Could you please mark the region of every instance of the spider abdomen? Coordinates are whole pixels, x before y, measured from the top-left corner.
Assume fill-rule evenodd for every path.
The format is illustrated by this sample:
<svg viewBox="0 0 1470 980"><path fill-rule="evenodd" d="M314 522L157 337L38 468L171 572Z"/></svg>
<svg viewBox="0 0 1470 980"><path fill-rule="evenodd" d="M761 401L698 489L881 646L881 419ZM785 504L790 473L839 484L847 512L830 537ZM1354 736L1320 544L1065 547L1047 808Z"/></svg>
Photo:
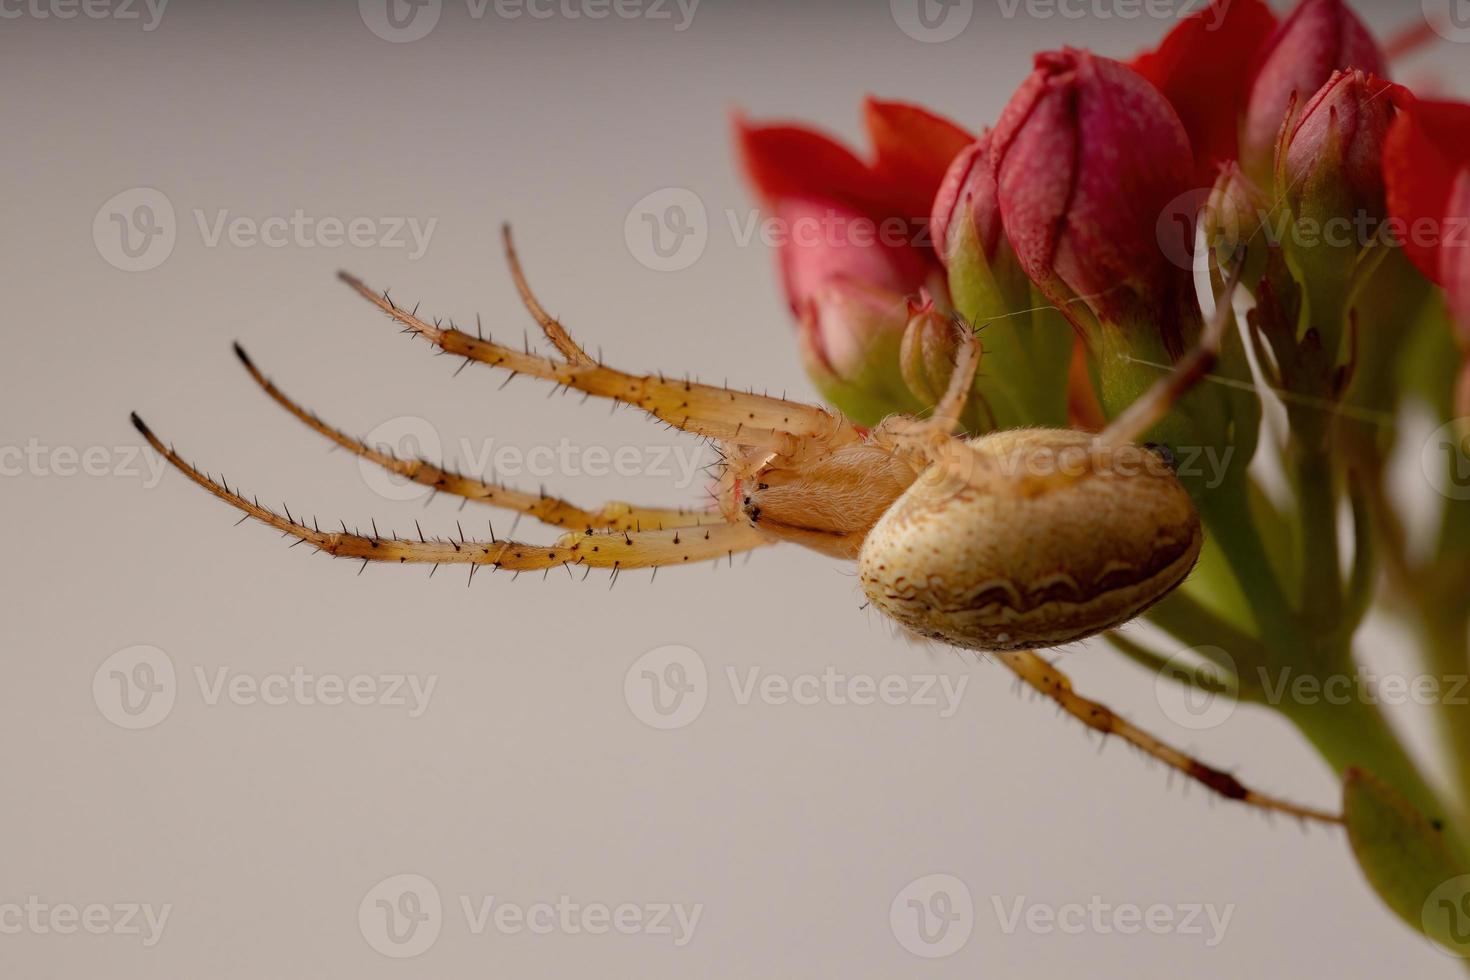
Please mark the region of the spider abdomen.
<svg viewBox="0 0 1470 980"><path fill-rule="evenodd" d="M889 508L867 536L858 560L864 592L879 609L913 632L959 646L983 650L1012 650L1058 646L1122 625L1165 595L1185 579L1198 557L1203 534L1194 504L1171 470L1157 455L1138 446L1098 449L1091 434L1067 430L1005 430L959 445L951 460L934 465Z"/></svg>

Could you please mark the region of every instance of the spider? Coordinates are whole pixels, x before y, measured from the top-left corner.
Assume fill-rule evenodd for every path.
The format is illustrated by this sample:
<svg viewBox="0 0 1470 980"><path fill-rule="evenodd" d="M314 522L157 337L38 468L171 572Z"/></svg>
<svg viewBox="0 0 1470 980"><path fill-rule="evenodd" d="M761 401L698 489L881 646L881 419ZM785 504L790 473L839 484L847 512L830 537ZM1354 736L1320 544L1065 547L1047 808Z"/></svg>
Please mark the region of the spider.
<svg viewBox="0 0 1470 980"><path fill-rule="evenodd" d="M419 317L345 272L340 278L408 332L448 354L639 408L657 420L717 443L724 459L715 510L678 510L609 503L596 510L448 471L431 460L401 458L332 427L274 386L237 343L234 349L249 374L271 398L315 431L361 458L440 492L518 512L568 531L548 546L491 538L403 538L324 529L270 509L186 462L133 412L132 422L151 446L189 479L250 517L335 557L377 562L457 564L517 572L579 566L622 571L719 559L780 542L792 542L857 564L861 587L873 606L911 634L989 655L1042 695L1103 736L1114 735L1225 798L1306 820L1341 823L1337 815L1260 793L1137 727L1108 708L1075 692L1067 676L1035 650L1058 647L1126 624L1181 584L1196 562L1204 538L1198 513L1163 454L1135 444L1215 364L1230 312L1222 301L1191 351L1101 433L1042 428L1002 430L972 438L957 433L982 352L975 331L956 317L957 353L948 389L929 417L893 416L867 431L827 408L657 375L626 374L590 356L542 306L527 282L507 225L502 234L510 273L523 302L559 356L543 356ZM1238 271L1226 283L1227 298L1238 280Z"/></svg>

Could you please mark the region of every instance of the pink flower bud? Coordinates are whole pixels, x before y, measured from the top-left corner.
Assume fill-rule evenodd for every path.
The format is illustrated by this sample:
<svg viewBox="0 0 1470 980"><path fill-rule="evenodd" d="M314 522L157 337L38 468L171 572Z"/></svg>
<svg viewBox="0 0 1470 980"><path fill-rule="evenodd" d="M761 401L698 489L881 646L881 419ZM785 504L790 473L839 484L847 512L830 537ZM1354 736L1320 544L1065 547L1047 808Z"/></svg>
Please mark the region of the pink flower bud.
<svg viewBox="0 0 1470 980"><path fill-rule="evenodd" d="M971 221L987 261L992 260L1003 233L998 206L997 187L991 161L991 135L989 131L956 157L947 172L934 199L930 227L936 251L942 262L949 263L949 238L958 230L957 221L966 220Z"/></svg>
<svg viewBox="0 0 1470 980"><path fill-rule="evenodd" d="M1385 190L1382 159L1385 140L1394 114L1394 85L1356 70L1335 73L1301 112L1286 142L1281 192L1293 209L1305 197L1319 203L1329 214L1360 213L1375 219L1384 216Z"/></svg>
<svg viewBox="0 0 1470 980"><path fill-rule="evenodd" d="M1156 221L1168 203L1189 187L1194 165L1188 140L1174 108L1145 79L1121 63L1073 49L1037 55L1035 69L1006 107L992 137L992 157L1004 230L1026 273L1053 302L1076 317L1070 301L1080 296L1103 322L1155 321L1178 340L1180 299L1192 291L1188 273L1168 261L1155 235Z"/></svg>
<svg viewBox="0 0 1470 980"><path fill-rule="evenodd" d="M1343 0L1304 0L1277 28L1262 51L1260 64L1252 84L1241 141L1241 162L1253 178L1263 183L1272 171L1275 146L1289 105L1294 94L1299 108L1329 80L1335 70L1357 69L1380 78L1387 77L1386 62L1376 42Z"/></svg>
<svg viewBox="0 0 1470 980"><path fill-rule="evenodd" d="M784 235L780 248L780 272L793 310L799 313L803 304L819 294L828 281L838 279L860 282L902 296L919 291L932 267L922 254L902 241L885 241L878 224L864 214L839 203L808 198L789 198L773 204L775 223Z"/></svg>
<svg viewBox="0 0 1470 980"><path fill-rule="evenodd" d="M931 202L951 160L974 139L951 123L915 106L869 99L865 106L865 122L875 150L872 162L866 162L823 134L796 125L753 126L737 120L736 137L746 170L779 237L778 260L786 295L797 320L802 356L810 375L829 400L860 422L874 422L885 415L914 407L898 372L897 351L908 319L906 301L944 273L928 243L927 220Z"/></svg>
<svg viewBox="0 0 1470 980"><path fill-rule="evenodd" d="M798 311L800 337L803 357L810 372L828 382L848 382L856 380L869 365L870 353L875 345L889 339L895 345L900 342L908 320L908 302L904 294L891 291L864 281L842 277L831 277L805 299Z"/></svg>
<svg viewBox="0 0 1470 980"><path fill-rule="evenodd" d="M1232 162L1223 165L1200 216L1207 244L1224 255L1232 253L1239 247L1247 245L1256 237L1270 210L1270 202L1255 184L1246 177L1237 164Z"/></svg>

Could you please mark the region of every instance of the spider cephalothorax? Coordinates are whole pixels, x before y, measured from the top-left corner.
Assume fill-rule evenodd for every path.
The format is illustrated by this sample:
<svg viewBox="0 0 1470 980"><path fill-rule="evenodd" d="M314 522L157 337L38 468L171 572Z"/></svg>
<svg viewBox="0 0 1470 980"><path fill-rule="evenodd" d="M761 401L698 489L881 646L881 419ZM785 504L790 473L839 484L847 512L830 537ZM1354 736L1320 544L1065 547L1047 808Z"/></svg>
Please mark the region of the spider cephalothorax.
<svg viewBox="0 0 1470 980"><path fill-rule="evenodd" d="M1250 791L1231 777L1171 748L1073 690L1063 674L1030 650L1064 644L1126 623L1180 584L1198 557L1202 530L1191 499L1160 455L1134 444L1211 365L1225 328L1225 307L1174 371L1099 434L1053 429L1008 430L970 439L956 433L981 354L973 330L962 324L949 388L929 418L895 416L867 431L825 408L725 388L618 371L589 356L539 304L524 280L507 232L506 246L517 288L560 357L539 355L418 317L344 273L344 281L410 332L452 355L641 408L664 423L719 443L725 463L716 511L679 510L613 503L594 510L448 471L431 460L400 458L330 427L284 394L236 347L251 376L283 407L340 446L391 471L448 494L529 515L567 531L551 546L497 539L400 537L328 530L273 511L186 463L135 415L134 422L153 447L196 483L241 511L329 554L369 562L452 564L515 571L581 567L619 571L716 559L786 540L858 564L863 590L876 607L911 633L989 653L1089 727L1120 737L1227 797L1306 818L1336 821L1337 817Z"/></svg>

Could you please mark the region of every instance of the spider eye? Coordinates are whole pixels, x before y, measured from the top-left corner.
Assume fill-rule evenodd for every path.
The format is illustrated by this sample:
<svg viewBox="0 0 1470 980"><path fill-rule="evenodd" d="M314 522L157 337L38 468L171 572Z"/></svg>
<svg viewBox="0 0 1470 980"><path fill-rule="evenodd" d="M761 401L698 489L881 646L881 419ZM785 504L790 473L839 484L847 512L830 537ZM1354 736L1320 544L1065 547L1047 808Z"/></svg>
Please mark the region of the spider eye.
<svg viewBox="0 0 1470 980"><path fill-rule="evenodd" d="M1172 471L1177 471L1178 464L1177 459L1173 451L1166 445L1159 443L1145 443L1144 448L1155 454Z"/></svg>

